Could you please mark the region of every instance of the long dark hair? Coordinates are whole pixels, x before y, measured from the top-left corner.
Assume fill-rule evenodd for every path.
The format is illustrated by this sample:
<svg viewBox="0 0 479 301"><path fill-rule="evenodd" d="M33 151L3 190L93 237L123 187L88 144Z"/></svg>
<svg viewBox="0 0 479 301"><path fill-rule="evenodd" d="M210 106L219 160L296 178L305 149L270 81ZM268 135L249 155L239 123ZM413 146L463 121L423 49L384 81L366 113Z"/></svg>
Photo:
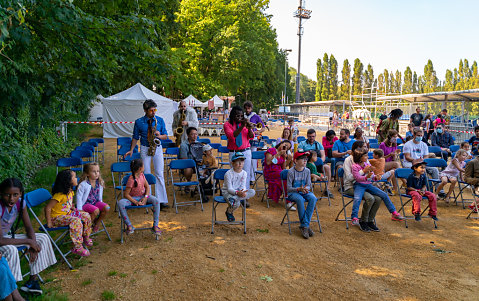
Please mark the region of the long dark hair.
<svg viewBox="0 0 479 301"><path fill-rule="evenodd" d="M279 148L282 144L289 143L292 148L291 142L288 140L284 140L282 141L274 147L277 149L279 149Z"/></svg>
<svg viewBox="0 0 479 301"><path fill-rule="evenodd" d="M403 115L403 111L400 109L395 109L391 111L389 115L391 117L389 118L398 119Z"/></svg>
<svg viewBox="0 0 479 301"><path fill-rule="evenodd" d="M70 169L66 169L59 172L56 177L54 185L53 184L52 194L60 193L67 194L72 190L73 186L73 171Z"/></svg>
<svg viewBox="0 0 479 301"><path fill-rule="evenodd" d="M24 188L22 183L19 179L15 178L8 178L6 179L0 183L0 193L4 193L7 189L12 188L18 188L20 191L21 196L20 197L20 205L19 207L20 209L18 213L20 217L22 216L22 212L24 203ZM17 218L15 225L11 228L11 232L12 238L15 238L15 231L18 229L20 220L21 218Z"/></svg>
<svg viewBox="0 0 479 301"><path fill-rule="evenodd" d="M231 110L229 117L229 121L233 126L233 117L236 116L237 112L244 112L242 108L238 106L234 106Z"/></svg>
<svg viewBox="0 0 479 301"><path fill-rule="evenodd" d="M135 177L135 173L143 166L143 162L142 159L135 159L131 161L130 165L130 169L132 173L132 175L134 182L134 187L137 187L138 185L137 181Z"/></svg>
<svg viewBox="0 0 479 301"><path fill-rule="evenodd" d="M361 159L363 156L368 154L368 152L366 151L362 152L353 152L353 159L354 163L358 163L357 164L361 163Z"/></svg>

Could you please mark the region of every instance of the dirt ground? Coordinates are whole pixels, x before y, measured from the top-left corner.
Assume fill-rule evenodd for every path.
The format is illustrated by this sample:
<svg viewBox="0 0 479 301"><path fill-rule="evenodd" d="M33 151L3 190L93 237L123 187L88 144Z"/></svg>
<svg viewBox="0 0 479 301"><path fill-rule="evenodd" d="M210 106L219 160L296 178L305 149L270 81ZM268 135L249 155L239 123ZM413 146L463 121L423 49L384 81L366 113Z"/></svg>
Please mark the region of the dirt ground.
<svg viewBox="0 0 479 301"><path fill-rule="evenodd" d="M91 255L77 271L69 271L64 263L51 275L60 281L54 282L73 300L99 300L105 290L113 292L117 299L130 300L319 300L357 299L363 300L479 300L479 275L477 251L479 247L479 221L465 219L468 211L459 206L447 206L441 201L438 206L438 230L434 229L432 221L428 219L418 222L411 221L406 229L404 223L392 221L383 203L376 217L380 233L362 233L357 227L346 230L345 223L334 220L340 208L341 197L335 188L331 207L323 200L318 205L323 231L320 235L317 225L311 225L317 234L308 240L301 238L297 225L293 227L293 234L289 236L287 225L279 225L285 210L282 204L268 207L256 195L247 211L247 234L244 235L240 226L215 226L215 234L210 234L212 202L204 204L204 212L199 206L181 207L177 215L172 208L160 212L160 227L165 231L158 242L149 231L136 232L127 237L125 243L119 244L119 217L113 212L105 219L113 241L109 242L103 233L94 240L99 243L91 249ZM115 139L106 139L106 163L101 169L108 186L104 198L114 207L109 166L115 159ZM143 209L130 213L135 226L151 226L152 214L146 215ZM266 133L271 138L280 136L280 128ZM167 186L170 204L173 200L171 186ZM218 217L224 218L224 207L219 206ZM399 198L394 196L393 201L398 208ZM292 217L297 220L297 214L293 211Z"/></svg>

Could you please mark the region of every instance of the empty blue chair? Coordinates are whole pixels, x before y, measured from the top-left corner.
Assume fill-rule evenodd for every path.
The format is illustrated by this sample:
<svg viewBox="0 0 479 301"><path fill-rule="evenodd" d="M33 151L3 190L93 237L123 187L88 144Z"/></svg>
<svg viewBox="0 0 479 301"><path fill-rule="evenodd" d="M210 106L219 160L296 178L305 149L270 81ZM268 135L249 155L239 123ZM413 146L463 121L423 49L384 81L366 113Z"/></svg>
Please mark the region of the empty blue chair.
<svg viewBox="0 0 479 301"><path fill-rule="evenodd" d="M370 138L369 141L370 145L372 143L378 144L378 140L373 138Z"/></svg>
<svg viewBox="0 0 479 301"><path fill-rule="evenodd" d="M97 154L101 153L102 157L102 164L104 164L104 149L105 145L104 140L103 138L92 138L88 140L91 142L95 142L97 143L96 150ZM100 143L101 145L101 150L100 147Z"/></svg>
<svg viewBox="0 0 479 301"><path fill-rule="evenodd" d="M377 143L370 143L369 148L372 149L379 149L379 146L381 146Z"/></svg>
<svg viewBox="0 0 479 301"><path fill-rule="evenodd" d="M219 158L220 160L219 164L222 166L225 165L230 165L229 158L229 152L230 152L228 148L224 146L221 146L218 150L219 154L220 154ZM225 153L227 157L225 159Z"/></svg>
<svg viewBox="0 0 479 301"><path fill-rule="evenodd" d="M70 169L78 173L78 172L82 172L83 168L83 164L81 158L75 157L71 157L69 158L61 158L57 160L56 167L56 172L58 175L59 169L59 167L69 168Z"/></svg>
<svg viewBox="0 0 479 301"><path fill-rule="evenodd" d="M83 149L78 149L80 150L75 150L70 153L71 158L72 157L79 158L81 159L83 164L86 164L94 162L91 160L93 156L93 152L91 150Z"/></svg>
<svg viewBox="0 0 479 301"><path fill-rule="evenodd" d="M216 213L217 206L220 204L227 204L227 202L221 193L221 189L219 189L220 193L219 196L215 196L212 205L212 222L211 220L212 225L211 234L214 234L214 227L216 224L231 225L243 225L243 231L246 235L246 206L241 202L242 212L242 220L240 221L228 222L230 221L218 221ZM221 187L221 181L224 181L224 177L228 169L219 169L214 172L215 187Z"/></svg>
<svg viewBox="0 0 479 301"><path fill-rule="evenodd" d="M460 149L460 145L452 145L449 147L450 151L455 153L456 152Z"/></svg>
<svg viewBox="0 0 479 301"><path fill-rule="evenodd" d="M205 144L210 144L211 142L212 141L208 138L199 138L201 139L197 139L197 142Z"/></svg>
<svg viewBox="0 0 479 301"><path fill-rule="evenodd" d="M203 205L201 193L199 193L199 200L188 201L178 202L176 196L177 190L176 188L195 186L197 187L198 191L200 191L198 172L195 161L191 159L182 159L180 160L172 160L170 163L170 169L171 181L173 186L174 198L174 206L177 214L178 212L178 207L183 206L196 205L196 203L200 203L202 212L203 210ZM194 177L196 177L196 181L183 181L175 182L173 175L173 171L180 171L187 168L191 168L195 170Z"/></svg>

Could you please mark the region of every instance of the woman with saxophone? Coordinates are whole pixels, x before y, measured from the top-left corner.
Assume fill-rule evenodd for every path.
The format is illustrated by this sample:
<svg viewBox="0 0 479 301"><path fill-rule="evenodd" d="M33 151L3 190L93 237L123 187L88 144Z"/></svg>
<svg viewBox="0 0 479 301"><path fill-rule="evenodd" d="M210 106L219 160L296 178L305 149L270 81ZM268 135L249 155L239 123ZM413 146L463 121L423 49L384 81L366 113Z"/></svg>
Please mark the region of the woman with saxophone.
<svg viewBox="0 0 479 301"><path fill-rule="evenodd" d="M244 166L243 170L247 171L247 179L251 178L250 177L252 156L251 155L250 140L254 138L253 124L248 121L244 116L243 110L238 106L234 106L231 110L228 121L224 125L224 131L227 138L227 147L229 150L229 154L230 162L233 155L237 152L242 152L245 157ZM246 189L249 189L250 185L248 180ZM246 202L246 207L250 207L247 201Z"/></svg>
<svg viewBox="0 0 479 301"><path fill-rule="evenodd" d="M161 208L168 208L168 202L164 178L164 165L163 152L160 140L164 140L168 138L168 134L166 128L164 120L160 117L156 116L157 106L153 100L147 99L143 104L145 115L135 121L130 151L125 154L125 157L131 155L139 139L141 147L140 151L144 166L144 173L151 173L151 162L153 159L154 169L154 174L157 180L155 187L155 197L159 200Z"/></svg>
<svg viewBox="0 0 479 301"><path fill-rule="evenodd" d="M179 146L183 142L187 141L188 138L186 134L186 129L190 127L198 128L199 124L196 111L193 108L187 107L186 103L184 100L179 103L178 109L173 115L173 121L172 126L176 140L176 145Z"/></svg>

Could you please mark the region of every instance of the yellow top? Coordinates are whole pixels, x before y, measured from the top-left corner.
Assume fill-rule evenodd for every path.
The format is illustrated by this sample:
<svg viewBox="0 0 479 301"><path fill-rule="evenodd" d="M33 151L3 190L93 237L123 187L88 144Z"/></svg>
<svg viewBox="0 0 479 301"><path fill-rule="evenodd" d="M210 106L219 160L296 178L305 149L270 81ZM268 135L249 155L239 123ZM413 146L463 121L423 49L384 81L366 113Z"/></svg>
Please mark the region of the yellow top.
<svg viewBox="0 0 479 301"><path fill-rule="evenodd" d="M51 217L53 218L55 217L69 214L73 205L73 198L74 194L72 190L68 195L61 193L57 193L51 198L58 201L53 207L51 211Z"/></svg>

